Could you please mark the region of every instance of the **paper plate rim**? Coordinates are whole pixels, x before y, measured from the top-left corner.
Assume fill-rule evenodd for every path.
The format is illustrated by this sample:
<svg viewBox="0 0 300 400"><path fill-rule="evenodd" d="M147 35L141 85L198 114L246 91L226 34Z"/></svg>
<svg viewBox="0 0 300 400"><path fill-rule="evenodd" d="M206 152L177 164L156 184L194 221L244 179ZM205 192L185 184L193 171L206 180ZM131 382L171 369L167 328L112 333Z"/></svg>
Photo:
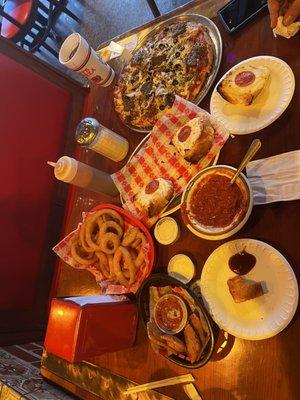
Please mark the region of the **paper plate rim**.
<svg viewBox="0 0 300 400"><path fill-rule="evenodd" d="M214 87L210 102L210 112L234 135L245 135L260 131L270 125L281 116L289 105L293 97L295 89L295 78L292 68L284 61L277 57L265 55L267 56L260 56L252 57L242 61L235 65L224 74ZM243 129L236 127L234 122L231 122L230 118L224 116L220 109L219 104L224 101L218 93L217 88L221 81L232 71L239 67L252 61L258 61L262 61L275 62L288 73L282 73L282 85L284 94L282 101L277 107L275 111L273 110L268 119L263 123L249 124Z"/></svg>
<svg viewBox="0 0 300 400"><path fill-rule="evenodd" d="M213 320L217 323L219 327L235 337L248 340L263 340L275 336L287 327L293 318L297 309L299 297L299 292L298 283L294 272L291 266L287 260L277 249L265 242L256 239L242 238L224 243L215 249L207 259L202 270L200 283L201 293L207 309ZM225 324L219 320L218 315L214 314L211 309L213 300L211 300L211 295L207 294L207 288L203 282L206 278L208 267L211 260L220 249L224 247L237 242L250 242L262 246L272 252L281 259L284 264L289 271L290 276L292 280L295 291L292 308L288 315L277 328L263 334L253 335L255 334L243 334L237 329L236 329L227 323Z"/></svg>

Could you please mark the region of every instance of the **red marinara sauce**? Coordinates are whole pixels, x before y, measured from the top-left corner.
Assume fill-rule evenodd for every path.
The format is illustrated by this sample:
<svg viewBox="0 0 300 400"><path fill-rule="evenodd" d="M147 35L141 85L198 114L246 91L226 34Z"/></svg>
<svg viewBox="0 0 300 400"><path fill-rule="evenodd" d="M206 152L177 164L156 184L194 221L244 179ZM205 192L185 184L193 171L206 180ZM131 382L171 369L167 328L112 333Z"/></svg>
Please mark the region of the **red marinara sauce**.
<svg viewBox="0 0 300 400"><path fill-rule="evenodd" d="M183 312L182 304L178 297L174 295L167 295L158 302L155 309L155 320L157 324L161 329L165 331L174 332L180 329L184 315L184 310Z"/></svg>
<svg viewBox="0 0 300 400"><path fill-rule="evenodd" d="M215 173L203 178L199 183L192 195L191 200L190 210L196 220L201 224L210 227L219 228L231 226L236 216L240 214L239 222L243 217L245 215L248 204L248 200L237 183L232 184L230 183L231 177L221 174Z"/></svg>

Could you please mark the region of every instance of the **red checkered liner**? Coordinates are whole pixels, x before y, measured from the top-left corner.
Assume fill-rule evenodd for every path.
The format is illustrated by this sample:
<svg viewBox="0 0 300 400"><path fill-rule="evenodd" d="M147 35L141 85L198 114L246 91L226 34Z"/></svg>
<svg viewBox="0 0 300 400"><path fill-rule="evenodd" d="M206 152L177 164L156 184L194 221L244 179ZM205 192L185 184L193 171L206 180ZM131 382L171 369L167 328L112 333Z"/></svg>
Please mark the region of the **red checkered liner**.
<svg viewBox="0 0 300 400"><path fill-rule="evenodd" d="M75 261L72 257L70 250L69 242L72 237L79 232L80 227L82 223L79 223L76 230L73 231L54 247L53 246L53 251L65 262L72 267L76 269L84 269L90 272L95 278L97 282L101 287L103 294L117 294L136 293L139 288L144 280L148 277L151 271L150 264L150 248L148 243L144 246L143 250L145 257L146 262L140 267L137 273L135 282L127 288L114 281L110 281L105 278L97 266L97 262L93 264L89 265L83 265ZM124 219L124 234L128 230L134 226L130 224ZM82 213L83 219L88 215L93 213Z"/></svg>
<svg viewBox="0 0 300 400"><path fill-rule="evenodd" d="M162 177L169 180L173 183L176 196L182 193L187 184L194 175L209 165L221 149L229 136L229 133L224 126L206 111L187 101L176 95L175 101L169 113L158 120L153 129L149 138L141 148L123 168L112 176L113 179L124 201L124 207L126 208L146 225L150 227L156 222L159 216L148 219L136 206L134 202L135 195L150 181L158 177ZM197 164L192 164L184 159L177 151L175 147L170 143L175 132L190 120L198 116L202 117L204 121L208 119L215 130L214 137L214 143L207 155L200 160Z"/></svg>

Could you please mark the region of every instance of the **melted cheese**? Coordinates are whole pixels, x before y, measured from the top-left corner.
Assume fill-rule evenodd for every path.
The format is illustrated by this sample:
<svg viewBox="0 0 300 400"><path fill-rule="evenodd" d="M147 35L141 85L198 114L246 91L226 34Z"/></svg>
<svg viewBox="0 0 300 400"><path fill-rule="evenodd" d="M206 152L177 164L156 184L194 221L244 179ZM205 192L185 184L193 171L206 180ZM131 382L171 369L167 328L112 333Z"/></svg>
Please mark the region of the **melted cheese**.
<svg viewBox="0 0 300 400"><path fill-rule="evenodd" d="M241 104L248 105L252 103L252 102L264 88L270 75L270 71L267 67L263 66L258 66L244 65L229 73L221 83L218 87L219 92L223 98L233 104ZM254 80L250 84L243 86L237 84L236 79L238 75L245 72L249 72L254 74Z"/></svg>
<svg viewBox="0 0 300 400"><path fill-rule="evenodd" d="M186 141L182 142L178 139L179 132L184 128L180 128L175 134L172 141L175 146L180 154L185 157L185 151L192 149L195 143L200 137L202 133L204 126L202 122L199 118L194 118L184 125L184 127L190 127L191 131L189 136Z"/></svg>
<svg viewBox="0 0 300 400"><path fill-rule="evenodd" d="M137 201L139 205L143 208L148 208L150 204L150 203L154 203L164 201L169 201L170 196L170 192L173 193L173 184L169 181L163 178L159 178L154 179L159 182L159 186L157 190L155 192L148 194L145 189L146 189L147 185L145 185L141 191L137 196Z"/></svg>

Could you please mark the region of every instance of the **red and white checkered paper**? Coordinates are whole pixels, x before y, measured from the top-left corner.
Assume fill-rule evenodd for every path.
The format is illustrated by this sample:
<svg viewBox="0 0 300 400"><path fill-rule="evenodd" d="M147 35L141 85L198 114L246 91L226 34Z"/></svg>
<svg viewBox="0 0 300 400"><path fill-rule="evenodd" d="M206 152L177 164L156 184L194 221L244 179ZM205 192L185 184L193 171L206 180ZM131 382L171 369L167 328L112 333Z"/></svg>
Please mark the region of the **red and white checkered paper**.
<svg viewBox="0 0 300 400"><path fill-rule="evenodd" d="M206 111L198 107L194 104L176 95L174 104L169 113L162 117L155 125L152 130L150 137L141 148L123 168L111 176L118 189L124 201L123 205L135 216L139 219L146 225L150 227L158 220L159 216L148 218L138 209L134 201L135 195L149 182L158 177L162 177L169 180L173 183L176 196L181 194L189 181L198 172L210 165L229 137L229 133L225 127ZM170 143L175 132L190 120L199 116L208 119L215 130L213 145L207 155L201 159L198 163L192 164L184 159L177 151L175 147Z"/></svg>
<svg viewBox="0 0 300 400"><path fill-rule="evenodd" d="M146 243L143 249L145 259L145 263L141 266L137 272L136 279L132 285L125 287L114 281L105 278L97 266L98 262L96 262L90 265L82 265L74 260L71 254L69 242L72 237L79 232L81 223L79 223L76 230L73 231L54 247L53 250L62 260L75 269L84 269L88 271L93 275L100 286L103 294L117 294L136 293L142 283L151 273L150 264L150 248L149 243ZM126 217L124 217L124 233L134 226L126 222ZM83 221L86 217L86 216L94 213L82 213Z"/></svg>

